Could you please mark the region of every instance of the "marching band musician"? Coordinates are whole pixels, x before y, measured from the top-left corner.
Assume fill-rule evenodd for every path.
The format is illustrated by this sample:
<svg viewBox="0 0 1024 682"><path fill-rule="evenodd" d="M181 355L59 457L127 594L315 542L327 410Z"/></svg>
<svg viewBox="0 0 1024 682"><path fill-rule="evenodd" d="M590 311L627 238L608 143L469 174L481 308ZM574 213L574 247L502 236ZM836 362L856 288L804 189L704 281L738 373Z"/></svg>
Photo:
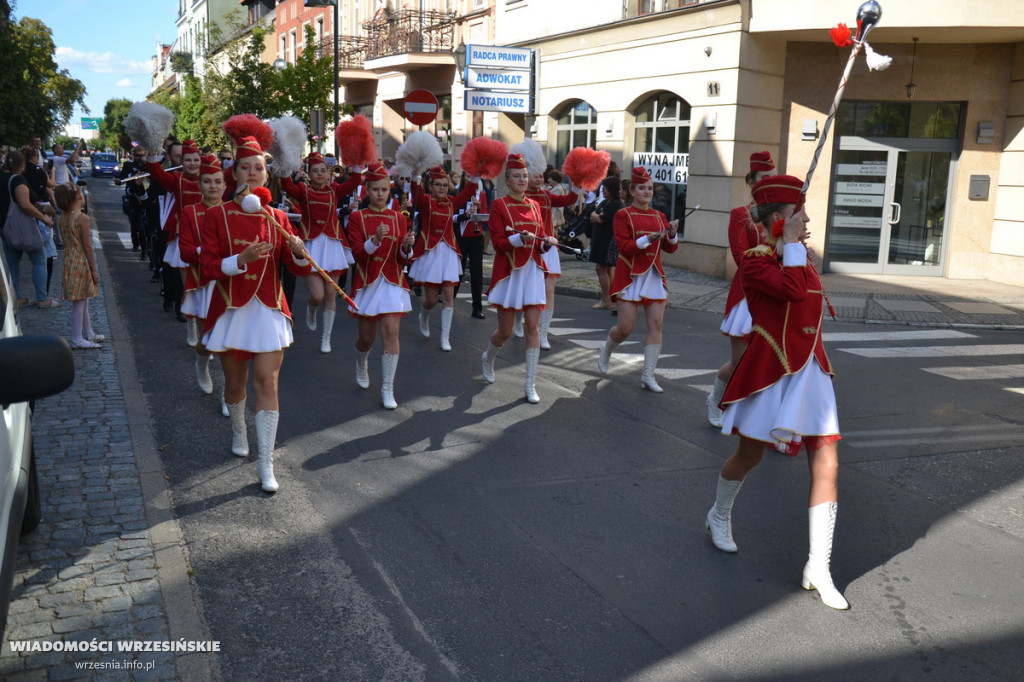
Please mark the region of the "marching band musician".
<svg viewBox="0 0 1024 682"><path fill-rule="evenodd" d="M458 215L454 220L457 225L456 238L462 258L463 272L468 268L470 275L471 301L471 316L476 319L485 319L482 304L483 257L485 237L480 221L486 219L488 210L487 197L481 184L472 198L459 208ZM458 284L453 293L457 294Z"/></svg>
<svg viewBox="0 0 1024 682"><path fill-rule="evenodd" d="M216 282L205 324L203 343L211 351L219 354L225 377L225 397L231 418L233 454L245 457L249 453L245 419L246 385L251 361L255 396L255 417L259 451L259 471L262 489L273 493L279 488L273 470L273 452L279 418L278 377L283 359L283 349L293 342L290 312L282 291L279 273L281 261L299 277L310 273L309 262L301 258L303 241L293 233L285 213L263 205L256 192L266 192L267 170L263 152L255 138L246 136L237 140L236 157L232 170L239 189L232 200L207 210L201 233L200 267L202 275Z"/></svg>
<svg viewBox="0 0 1024 682"><path fill-rule="evenodd" d="M358 387L369 388L368 356L376 340L379 325L382 339L382 404L385 409L395 409L394 382L399 356L399 331L401 318L412 309L408 286L402 267L411 257L414 235L408 231L408 219L399 211L388 207L391 182L383 165L375 162L369 165L364 175L369 204L367 208L356 211L349 216L348 235L355 259L355 272L353 284L354 299L359 311L349 309L358 322L358 331L355 346L357 352L356 381Z"/></svg>
<svg viewBox="0 0 1024 682"><path fill-rule="evenodd" d="M224 174L215 155L203 156L199 174L199 183L202 193L202 200L185 208L182 212L178 235L180 258L187 263L184 298L181 311L204 326L213 290L213 282L200 272L199 255L201 251L201 231L208 209L223 204ZM204 344L200 342L195 345L197 382L203 393L213 394L213 383L209 369L211 354ZM229 416L223 393L221 397L221 408L224 415Z"/></svg>
<svg viewBox="0 0 1024 682"><path fill-rule="evenodd" d="M178 234L181 211L187 206L200 202L203 198L199 186L199 174L201 159L198 147L193 140L186 140L181 145L181 171L167 171L161 165L162 156L147 156L147 167L152 179L165 189L173 199L173 204L161 212L166 243L162 261L172 269L162 269L166 311L169 303L173 302L178 321L188 321L180 310L184 289L184 269L188 266L180 257ZM194 319L187 326L187 344L194 348L198 342L197 324Z"/></svg>
<svg viewBox="0 0 1024 682"><path fill-rule="evenodd" d="M419 192L418 183L413 183L413 195L418 197L416 204L422 226L413 253L413 262L409 271L409 278L425 287L425 295L419 315L419 331L426 338L430 336L429 314L438 302L439 289L442 301L441 350L451 351L450 334L454 310L454 288L462 276L461 253L454 230L454 215L456 206L460 207L468 203L477 190L478 185L474 179L467 182L456 197L449 196L449 182L447 173L440 166L429 170L429 195Z"/></svg>
<svg viewBox="0 0 1024 682"><path fill-rule="evenodd" d="M547 270L542 254L556 242L545 234L541 205L526 196L530 176L521 154L509 154L506 163L505 178L509 194L495 201L490 208L489 227L495 251L491 284L488 294L489 303L498 311L498 326L481 358L483 378L489 383L495 382L494 361L503 344L512 336L515 314L520 311L524 312L525 324L526 368L525 394L529 403L538 403L540 399L535 389L536 374L540 351L539 320L545 305L545 288L544 277Z"/></svg>
<svg viewBox="0 0 1024 682"><path fill-rule="evenodd" d="M678 219L668 223L665 214L649 207L653 196L653 183L646 169L639 165L632 170L630 192L633 203L617 212L613 221L614 235L620 253L609 294L617 307L617 324L610 331L600 350L598 365L602 373L608 373L610 356L615 348L630 336L635 326L639 306L644 308L647 328L644 343L644 367L641 379L641 386L658 394L664 391L657 383L654 374L662 343L662 328L667 297L667 288L660 252L673 253L678 247L677 235Z"/></svg>
<svg viewBox="0 0 1024 682"><path fill-rule="evenodd" d="M531 176L528 190L526 196L539 204L544 222L544 232L547 237L557 240L553 225L552 210L571 206L578 201L581 189L575 187L565 195L557 194L544 188L546 175L542 172ZM553 313L556 281L561 272L559 248L550 248L542 254L547 267L545 282L546 303L540 320L540 349L549 351L551 347L548 339L548 330Z"/></svg>
<svg viewBox="0 0 1024 682"><path fill-rule="evenodd" d="M320 154L314 151L305 159L308 169L307 175L309 182L300 184L287 177L281 178L281 188L298 203L302 218L301 227L303 240L310 255L335 281L339 281L354 260L338 217L338 203L352 191L345 185L331 182L331 174ZM311 331L317 328L316 312L322 302L324 308L321 353L331 353L330 341L336 314L336 292L316 272L307 277L309 296L305 321Z"/></svg>
<svg viewBox="0 0 1024 682"><path fill-rule="evenodd" d="M735 367L750 341L751 319L743 290L741 273L737 270L730 285L727 297L724 318L719 330L730 339L731 359L719 369L711 392L706 400L709 424L720 429L722 412L718 405ZM728 236L730 251L735 263L739 266L745 253L750 249L766 242L766 235L759 225L753 221L750 214L753 204L735 208L730 213ZM761 151L750 155L750 168L745 180L751 190L761 180L774 174L775 166L769 151Z"/></svg>
<svg viewBox="0 0 1024 682"><path fill-rule="evenodd" d="M833 371L822 342L823 288L815 267L809 264L806 242L808 217L803 209L803 180L789 175L764 178L753 187L758 222L778 241L773 245L759 245L747 251L740 265L752 323L752 339L736 368L723 396L722 433L740 436L736 452L723 464L718 481L715 502L706 517L705 526L715 547L724 552L737 552L731 529L731 513L734 500L748 473L761 461L766 443L786 443L787 453L795 456L803 444L806 448L811 479L808 505L810 553L802 575L802 587L817 591L825 605L842 611L850 606L833 584L829 568L837 506L838 442L840 438L832 377Z"/></svg>

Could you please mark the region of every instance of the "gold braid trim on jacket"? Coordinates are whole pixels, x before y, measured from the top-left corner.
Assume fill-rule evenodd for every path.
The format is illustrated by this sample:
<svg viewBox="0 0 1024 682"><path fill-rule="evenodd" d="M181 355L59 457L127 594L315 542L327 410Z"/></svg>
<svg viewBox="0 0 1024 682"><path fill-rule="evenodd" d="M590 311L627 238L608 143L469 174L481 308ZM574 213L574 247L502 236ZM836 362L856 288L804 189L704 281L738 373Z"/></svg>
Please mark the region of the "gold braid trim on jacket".
<svg viewBox="0 0 1024 682"><path fill-rule="evenodd" d="M777 357L784 369L786 374L792 373L789 363L782 349L779 345L777 341L769 332L759 325L755 325L751 329L752 333L756 333L765 339L775 353Z"/></svg>

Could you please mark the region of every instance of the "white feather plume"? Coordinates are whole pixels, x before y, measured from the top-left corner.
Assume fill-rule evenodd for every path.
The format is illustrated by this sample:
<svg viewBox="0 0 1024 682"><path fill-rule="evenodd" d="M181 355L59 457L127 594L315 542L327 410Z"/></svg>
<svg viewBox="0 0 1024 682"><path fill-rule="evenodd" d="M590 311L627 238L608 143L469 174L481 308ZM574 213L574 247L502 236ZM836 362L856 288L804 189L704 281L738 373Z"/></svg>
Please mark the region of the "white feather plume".
<svg viewBox="0 0 1024 682"><path fill-rule="evenodd" d="M538 142L531 138L525 138L524 140L512 146L509 151L510 154L521 154L531 177L539 174L543 174L547 167L547 161L542 148Z"/></svg>
<svg viewBox="0 0 1024 682"><path fill-rule="evenodd" d="M395 161L398 168L411 170L409 177L417 177L429 169L442 163L443 159L443 152L435 136L427 131L417 131L410 134L396 152Z"/></svg>
<svg viewBox="0 0 1024 682"><path fill-rule="evenodd" d="M882 71L888 68L892 62L892 57L875 52L871 46L864 42L866 63L871 71Z"/></svg>
<svg viewBox="0 0 1024 682"><path fill-rule="evenodd" d="M157 156L163 154L163 144L170 132L174 124L175 116L169 109L156 103L145 101L139 101L131 106L124 123L125 131L131 139L138 141L149 155Z"/></svg>
<svg viewBox="0 0 1024 682"><path fill-rule="evenodd" d="M285 116L268 121L273 133L273 141L268 151L274 159L273 168L274 175L280 177L289 177L302 167L302 153L304 149L306 140L306 129L302 120L294 116Z"/></svg>

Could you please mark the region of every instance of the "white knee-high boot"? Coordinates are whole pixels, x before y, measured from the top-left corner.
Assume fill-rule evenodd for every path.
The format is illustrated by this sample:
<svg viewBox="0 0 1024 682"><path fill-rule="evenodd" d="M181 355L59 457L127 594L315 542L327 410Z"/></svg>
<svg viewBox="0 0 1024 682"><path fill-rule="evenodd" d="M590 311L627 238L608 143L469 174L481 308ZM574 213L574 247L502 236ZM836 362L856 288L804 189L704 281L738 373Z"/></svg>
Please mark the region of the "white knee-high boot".
<svg viewBox="0 0 1024 682"><path fill-rule="evenodd" d="M450 336L454 312L454 308L442 308L441 315L441 337L440 346L442 351L451 351Z"/></svg>
<svg viewBox="0 0 1024 682"><path fill-rule="evenodd" d="M540 399L535 389L536 374L539 361L540 348L529 348L525 350L526 364L525 395L528 402L532 404L539 403Z"/></svg>
<svg viewBox="0 0 1024 682"><path fill-rule="evenodd" d="M518 338L524 338L524 328L523 326L524 314L521 310L515 313L514 321L513 334Z"/></svg>
<svg viewBox="0 0 1024 682"><path fill-rule="evenodd" d="M554 305L553 300L547 302L541 316L540 325L540 348L544 350L550 350L551 346L548 339L548 332L553 313Z"/></svg>
<svg viewBox="0 0 1024 682"><path fill-rule="evenodd" d="M732 507L743 481L730 481L719 476L717 486L715 503L709 511L706 517L705 527L715 547L722 551L733 553L737 552L737 547L732 537L731 526L731 511Z"/></svg>
<svg viewBox="0 0 1024 682"><path fill-rule="evenodd" d="M186 323L186 329L187 333L186 340L187 346L195 348L198 344L198 322L196 317L188 317Z"/></svg>
<svg viewBox="0 0 1024 682"><path fill-rule="evenodd" d="M244 397L240 402L233 404L227 404L231 422L232 432L232 443L231 450L234 455L242 457L248 456L249 452L245 416L246 399Z"/></svg>
<svg viewBox="0 0 1024 682"><path fill-rule="evenodd" d="M487 383L494 383L495 379L494 370L494 361L502 347L494 346L489 340L487 348L481 357L482 365L482 374Z"/></svg>
<svg viewBox="0 0 1024 682"><path fill-rule="evenodd" d="M722 424L723 411L718 406L724 394L727 384L716 376L713 388L706 400L707 414L708 421L714 428L721 428Z"/></svg>
<svg viewBox="0 0 1024 682"><path fill-rule="evenodd" d="M316 315L318 306L307 305L306 318L306 322L307 326L311 331L315 331L317 327L317 322Z"/></svg>
<svg viewBox="0 0 1024 682"><path fill-rule="evenodd" d="M369 350L361 352L357 351L356 372L356 382L359 387L364 389L368 389L370 383L368 371L368 362Z"/></svg>
<svg viewBox="0 0 1024 682"><path fill-rule="evenodd" d="M213 394L213 382L209 370L210 356L196 355L196 365L197 383L202 392L208 395Z"/></svg>
<svg viewBox="0 0 1024 682"><path fill-rule="evenodd" d="M610 331L600 350L599 354L598 363L599 369L603 374L607 374L609 370L609 363L611 355L614 350L621 343L612 340Z"/></svg>
<svg viewBox="0 0 1024 682"><path fill-rule="evenodd" d="M424 338L429 338L430 334L429 317L432 309L421 308L418 318L419 326L419 331Z"/></svg>
<svg viewBox="0 0 1024 682"><path fill-rule="evenodd" d="M223 390L220 397L221 407L221 412L222 416L226 417L230 417L230 412L226 403Z"/></svg>
<svg viewBox="0 0 1024 682"><path fill-rule="evenodd" d="M662 393L663 389L658 384L655 379L654 372L660 353L660 345L651 344L644 347L644 369L641 378L641 386L655 393Z"/></svg>
<svg viewBox="0 0 1024 682"><path fill-rule="evenodd" d="M837 510L837 502L826 502L809 508L809 556L803 572L802 583L803 588L809 590L816 589L825 605L838 610L845 610L849 608L849 603L835 587L830 574L830 561Z"/></svg>
<svg viewBox="0 0 1024 682"><path fill-rule="evenodd" d="M382 353L382 371L383 375L382 386L382 404L385 409L391 410L397 408L397 403L394 397L394 380L398 362L399 354Z"/></svg>
<svg viewBox="0 0 1024 682"><path fill-rule="evenodd" d="M336 310L329 310L325 309L323 315L323 323L320 353L331 353L331 337L336 314Z"/></svg>
<svg viewBox="0 0 1024 682"><path fill-rule="evenodd" d="M259 448L258 459L259 473L262 489L267 492L276 492L279 488L273 469L273 455L279 418L279 410L263 410L256 413L255 420Z"/></svg>

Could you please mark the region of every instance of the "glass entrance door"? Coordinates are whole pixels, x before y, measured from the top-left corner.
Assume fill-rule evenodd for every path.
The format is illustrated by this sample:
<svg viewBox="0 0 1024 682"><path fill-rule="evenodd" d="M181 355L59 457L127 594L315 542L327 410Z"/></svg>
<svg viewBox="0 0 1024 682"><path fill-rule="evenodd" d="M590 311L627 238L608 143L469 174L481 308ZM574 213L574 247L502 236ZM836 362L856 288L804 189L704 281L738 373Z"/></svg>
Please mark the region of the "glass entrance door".
<svg viewBox="0 0 1024 682"><path fill-rule="evenodd" d="M826 268L833 272L877 274L930 275L942 276L943 270L953 156L953 151L945 142L925 144L921 140L909 141L903 148L862 139L842 138L835 156L828 231L826 239Z"/></svg>

